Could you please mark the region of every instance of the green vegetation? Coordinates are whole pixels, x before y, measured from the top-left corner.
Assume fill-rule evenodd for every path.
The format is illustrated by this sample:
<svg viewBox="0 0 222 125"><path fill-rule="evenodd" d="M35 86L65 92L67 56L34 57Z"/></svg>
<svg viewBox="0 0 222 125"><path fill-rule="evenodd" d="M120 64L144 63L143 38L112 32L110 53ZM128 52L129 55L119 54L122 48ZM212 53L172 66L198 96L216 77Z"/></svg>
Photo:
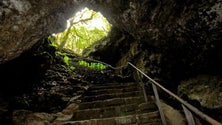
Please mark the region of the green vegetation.
<svg viewBox="0 0 222 125"><path fill-rule="evenodd" d="M75 53L79 55L81 55L83 50L91 45L95 42L107 36L111 28L111 24L104 18L100 12L96 12L87 8L84 8L84 9L77 13L73 17L68 20L67 21L67 28L64 32L56 34L53 34L48 37L48 41L52 44L49 45L57 49L56 50L55 54L57 57L61 57L63 58L63 62L69 67L70 71L76 70L75 69L75 67L70 64L70 59L68 55L67 54L60 51L64 48L67 50L71 50ZM100 63L96 63L92 62L90 63L83 61L78 61L79 65L89 68L98 70L102 70L106 69L106 66Z"/></svg>
<svg viewBox="0 0 222 125"><path fill-rule="evenodd" d="M65 55L63 58L63 62L64 61L66 65L69 65L69 57Z"/></svg>
<svg viewBox="0 0 222 125"><path fill-rule="evenodd" d="M57 50L55 53L56 56L60 56L63 57L63 60L65 64L69 66L69 57L65 54L67 53L63 53Z"/></svg>
<svg viewBox="0 0 222 125"><path fill-rule="evenodd" d="M53 34L53 38L52 36L47 39L51 39L49 40L53 41L52 46L56 46L60 48L64 48L69 49L76 53L77 54L81 55L83 50L91 45L95 42L103 38L107 35L111 28L111 26L107 20L101 14L101 13L90 10L88 8L84 8L84 9L77 13L76 13L74 17L70 18L67 22L67 28L64 32L56 34Z"/></svg>
<svg viewBox="0 0 222 125"><path fill-rule="evenodd" d="M103 70L107 68L107 66L105 66L105 65L101 63L91 62L90 63L85 61L78 61L78 63L81 67L82 66L93 69L99 70ZM69 62L70 58L65 54L67 53L63 53L59 51L56 51L56 56L60 56L63 57L63 62L68 66L69 66L70 71L76 70L75 69L75 67L69 64Z"/></svg>
<svg viewBox="0 0 222 125"><path fill-rule="evenodd" d="M75 67L73 66L71 66L69 67L71 71L74 71L75 69Z"/></svg>
<svg viewBox="0 0 222 125"><path fill-rule="evenodd" d="M51 35L50 36L49 35L47 39L50 43L50 46L52 46L56 48L57 48L57 46L54 41L55 41L55 37Z"/></svg>
<svg viewBox="0 0 222 125"><path fill-rule="evenodd" d="M67 53L63 53L59 51L56 51L56 54L54 55L63 57L63 62L68 66L70 71L74 71L75 69L75 67L69 64L69 62L70 58L65 54Z"/></svg>
<svg viewBox="0 0 222 125"><path fill-rule="evenodd" d="M64 63L68 66L70 71L74 71L75 69L75 67L69 64L69 58L66 54L63 58Z"/></svg>
<svg viewBox="0 0 222 125"><path fill-rule="evenodd" d="M103 70L107 68L108 67L100 63L91 62L89 63L85 61L79 61L79 65L93 69L99 70Z"/></svg>

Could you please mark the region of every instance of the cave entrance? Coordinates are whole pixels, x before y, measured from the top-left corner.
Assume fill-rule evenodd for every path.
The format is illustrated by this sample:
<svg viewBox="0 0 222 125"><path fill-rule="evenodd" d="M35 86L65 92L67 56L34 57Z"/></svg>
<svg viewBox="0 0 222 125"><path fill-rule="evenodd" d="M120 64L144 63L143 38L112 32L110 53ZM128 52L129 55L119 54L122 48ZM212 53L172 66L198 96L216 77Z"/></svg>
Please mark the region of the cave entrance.
<svg viewBox="0 0 222 125"><path fill-rule="evenodd" d="M84 8L78 12L71 18L67 20L67 27L63 32L55 34L52 34L52 35L54 39L52 42L52 44L60 48L65 48L71 50L75 53L79 55L82 55L83 50L85 49L94 43L107 36L111 29L111 25L108 21L100 12L96 12L87 8Z"/></svg>

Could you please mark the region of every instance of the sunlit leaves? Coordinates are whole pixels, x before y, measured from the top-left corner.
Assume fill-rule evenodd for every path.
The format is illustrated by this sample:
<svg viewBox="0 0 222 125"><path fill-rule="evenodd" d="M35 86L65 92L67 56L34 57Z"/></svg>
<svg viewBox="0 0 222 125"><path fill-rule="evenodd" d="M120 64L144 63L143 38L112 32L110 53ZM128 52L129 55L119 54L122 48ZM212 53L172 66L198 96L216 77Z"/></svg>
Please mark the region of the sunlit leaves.
<svg viewBox="0 0 222 125"><path fill-rule="evenodd" d="M68 56L64 56L64 58L63 59L66 65L69 65L69 57Z"/></svg>
<svg viewBox="0 0 222 125"><path fill-rule="evenodd" d="M67 21L67 28L64 32L57 34L53 35L56 37L56 40L54 41L56 45L61 48L65 48L73 50L76 53L81 55L81 54L83 50L91 45L95 42L101 39L106 36L110 30L111 26L109 23L101 14L94 11L90 10L87 8L86 8L81 11L77 13L76 14L75 16Z"/></svg>
<svg viewBox="0 0 222 125"><path fill-rule="evenodd" d="M89 63L85 61L79 61L79 65L93 69L99 70L103 70L107 68L108 67L100 63L92 62Z"/></svg>

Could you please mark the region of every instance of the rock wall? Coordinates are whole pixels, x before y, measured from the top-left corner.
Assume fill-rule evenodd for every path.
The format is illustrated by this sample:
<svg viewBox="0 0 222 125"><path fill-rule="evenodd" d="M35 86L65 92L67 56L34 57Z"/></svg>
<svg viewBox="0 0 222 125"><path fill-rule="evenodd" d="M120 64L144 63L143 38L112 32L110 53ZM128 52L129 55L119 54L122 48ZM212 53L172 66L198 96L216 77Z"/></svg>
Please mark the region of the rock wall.
<svg viewBox="0 0 222 125"><path fill-rule="evenodd" d="M108 19L114 26L123 31L125 31L132 35L136 39L151 44L158 44L174 40L176 39L168 39L173 36L180 42L185 42L180 37L180 36L184 37L192 35L200 35L198 34L192 34L194 26L197 27L196 22L192 24L192 19L199 17L203 20L207 21L207 26L211 26L215 27L216 25L215 19L221 21L221 0L199 1L195 1L185 0L181 1L175 0L166 0L162 1L158 0L130 0L126 1L122 0L121 1L117 0L69 0L65 1L41 0L37 1L37 0L30 1L26 0L19 1L13 0L1 0L0 5L0 63L13 59L32 46L40 39L52 33L61 31L65 28L67 19L77 10L85 6L97 11L101 11ZM185 25L190 25L190 28L189 28Z"/></svg>
<svg viewBox="0 0 222 125"><path fill-rule="evenodd" d="M222 70L221 66L222 62L222 12L222 0L131 0L67 0L63 1L47 0L0 0L0 64L5 63L19 56L23 53L28 50L41 39L53 33L59 32L65 29L67 19L72 16L75 12L84 7L88 7L96 11L100 11L109 21L114 26L108 38L104 39L107 43L94 45L95 49L87 49L90 50L96 50L91 52L84 52L88 55L116 66L120 66L124 65L129 61L133 63L139 68L151 77L156 79L166 86L171 89L177 89L177 85L182 80L201 74L208 74L222 76ZM122 74L133 73L135 77L136 72L127 68L117 71ZM27 63L21 63L23 67Z"/></svg>
<svg viewBox="0 0 222 125"><path fill-rule="evenodd" d="M2 0L0 3L0 63L3 63L7 61L19 56L23 52L31 48L36 42L42 38L47 36L53 33L62 31L66 26L66 22L67 18L71 16L74 12L76 8L76 3L71 0L62 1L44 0L31 0L33 1L25 0L19 0L21 1L13 0Z"/></svg>
<svg viewBox="0 0 222 125"><path fill-rule="evenodd" d="M181 82L181 83L178 87L178 95L186 100L193 105L197 107L201 107L204 112L213 117L216 119L220 119L221 122L222 120L222 94L221 89L222 80L220 76L216 76L208 75L201 74L196 77L185 80Z"/></svg>
<svg viewBox="0 0 222 125"><path fill-rule="evenodd" d="M91 52L91 56L107 62L117 66L125 65L129 60L137 66L142 69L145 73L167 85L171 89L176 89L181 79L189 78L201 73L222 75L220 65L222 62L221 50L222 46L221 42L222 20L221 8L222 8L221 0L201 1L191 1L187 0L179 1L174 0L166 1L157 1L148 0L144 1L129 1L123 4L119 9L111 10L111 12L119 11L115 13L110 13L111 17L116 17L110 19L111 23L115 26L114 33L110 36L110 43L106 45L106 47L97 48L95 52ZM111 39L114 35L116 39ZM111 51L113 55L109 55ZM109 56L105 55L107 52ZM123 34L122 36L117 34ZM125 39L122 39L123 35ZM111 4L107 7L111 6Z"/></svg>
<svg viewBox="0 0 222 125"><path fill-rule="evenodd" d="M119 34L109 38L108 43L105 48L101 49L97 48L97 55L102 61L106 61L117 66L124 64L128 61L131 61L151 76L173 81L173 85L180 80L200 72L204 72L216 74L220 74L221 69L219 67L222 62L221 38L222 24L222 16L221 12L222 4L222 0L211 0L207 1L203 0L196 1L184 0L136 0L69 0L65 1L41 0L35 0L31 1L25 0L20 1L12 0L1 0L0 5L0 64L15 58L25 51L29 49L40 39L52 33L61 31L65 28L67 19L78 10L83 7L88 7L96 11L100 11L110 22ZM107 55L110 51L115 53Z"/></svg>

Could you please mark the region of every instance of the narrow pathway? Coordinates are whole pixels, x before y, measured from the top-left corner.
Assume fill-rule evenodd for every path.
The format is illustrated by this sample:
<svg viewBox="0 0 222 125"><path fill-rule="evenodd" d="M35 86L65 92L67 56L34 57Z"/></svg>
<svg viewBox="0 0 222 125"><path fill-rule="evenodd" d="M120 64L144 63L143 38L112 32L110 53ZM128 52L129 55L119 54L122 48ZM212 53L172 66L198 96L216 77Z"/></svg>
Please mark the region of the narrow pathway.
<svg viewBox="0 0 222 125"><path fill-rule="evenodd" d="M161 125L161 121L157 107L152 99L149 99L148 103L145 103L143 95L139 86L135 83L109 83L105 84L95 85L89 88L82 97L81 102L78 109L72 119L72 120L65 122L65 124L70 125Z"/></svg>

